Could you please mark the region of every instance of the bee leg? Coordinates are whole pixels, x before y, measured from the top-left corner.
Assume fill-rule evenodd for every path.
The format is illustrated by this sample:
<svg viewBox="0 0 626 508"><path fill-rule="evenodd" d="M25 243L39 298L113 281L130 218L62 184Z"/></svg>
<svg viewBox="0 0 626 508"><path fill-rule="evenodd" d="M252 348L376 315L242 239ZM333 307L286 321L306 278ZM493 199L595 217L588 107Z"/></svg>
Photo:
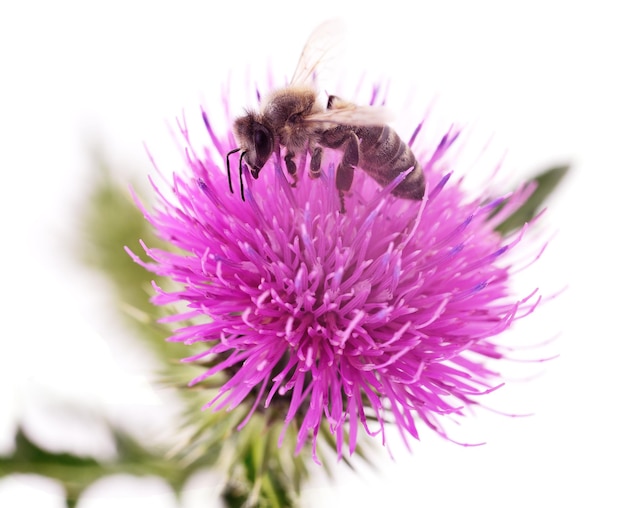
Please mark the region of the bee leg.
<svg viewBox="0 0 626 508"><path fill-rule="evenodd" d="M321 168L322 148L319 146L315 146L311 153L311 158L309 168L309 176L312 178L318 178L321 174Z"/></svg>
<svg viewBox="0 0 626 508"><path fill-rule="evenodd" d="M294 153L290 151L285 155L284 159L289 175L293 178L292 187L296 186L298 180L297 175L297 167L293 159L295 155Z"/></svg>
<svg viewBox="0 0 626 508"><path fill-rule="evenodd" d="M337 96L333 95L329 95L327 103L327 109L329 110L333 109L333 106L336 101L340 100Z"/></svg>
<svg viewBox="0 0 626 508"><path fill-rule="evenodd" d="M338 189L341 206L341 213L345 213L344 193L350 190L353 180L355 166L357 166L359 161L359 140L354 132L350 132L344 145L343 146L343 156L337 170L336 179L336 188Z"/></svg>

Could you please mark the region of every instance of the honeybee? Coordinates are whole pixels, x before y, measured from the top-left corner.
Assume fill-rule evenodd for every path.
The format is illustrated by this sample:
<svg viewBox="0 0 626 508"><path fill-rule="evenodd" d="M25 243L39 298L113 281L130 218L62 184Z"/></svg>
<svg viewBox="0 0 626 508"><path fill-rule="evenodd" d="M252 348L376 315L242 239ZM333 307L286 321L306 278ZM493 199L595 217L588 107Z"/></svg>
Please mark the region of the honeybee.
<svg viewBox="0 0 626 508"><path fill-rule="evenodd" d="M318 67L328 53L338 30L337 22L329 21L316 28L306 42L290 84L270 93L262 99L260 111L248 111L234 121L234 133L239 146L227 154L226 158L230 191L233 192L229 157L239 151L239 174L242 200L244 200L242 169L244 161L255 180L273 152L279 154L284 147L284 163L295 185L297 181L297 166L294 158L310 155L309 176L314 179L320 176L323 148L337 149L343 154L336 171L335 184L339 195L342 213L345 212L344 195L351 189L355 168L361 168L382 185L387 185L403 172L413 168L391 192L398 197L415 200L422 200L425 188L425 181L422 169L410 148L385 121L386 117L384 109L370 106L358 106L330 94L325 106L319 102L315 82Z"/></svg>

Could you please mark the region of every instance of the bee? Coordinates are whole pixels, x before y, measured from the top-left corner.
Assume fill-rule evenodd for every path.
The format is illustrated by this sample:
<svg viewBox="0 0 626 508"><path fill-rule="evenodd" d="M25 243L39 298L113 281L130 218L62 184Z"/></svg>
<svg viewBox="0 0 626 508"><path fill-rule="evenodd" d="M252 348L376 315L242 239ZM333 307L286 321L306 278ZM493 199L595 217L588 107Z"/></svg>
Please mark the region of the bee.
<svg viewBox="0 0 626 508"><path fill-rule="evenodd" d="M297 182L297 166L294 159L310 154L309 177L314 178L320 177L323 148L338 149L343 155L336 171L335 183L339 196L342 214L345 212L344 196L352 186L355 167L363 170L384 187L405 171L412 169L391 193L399 197L414 200L422 200L425 188L425 181L422 169L410 148L386 122L386 115L382 108L370 106L358 106L330 94L325 106L318 101L318 94L315 84L317 70L332 46L331 42L338 31L337 22L329 21L315 29L305 44L292 79L288 86L273 91L263 98L259 112L250 110L234 121L234 133L239 146L227 154L226 159L230 192L234 192L230 172L230 156L240 151L239 174L242 200L244 200L242 169L244 161L255 180L272 154L284 149L284 162L294 186Z"/></svg>

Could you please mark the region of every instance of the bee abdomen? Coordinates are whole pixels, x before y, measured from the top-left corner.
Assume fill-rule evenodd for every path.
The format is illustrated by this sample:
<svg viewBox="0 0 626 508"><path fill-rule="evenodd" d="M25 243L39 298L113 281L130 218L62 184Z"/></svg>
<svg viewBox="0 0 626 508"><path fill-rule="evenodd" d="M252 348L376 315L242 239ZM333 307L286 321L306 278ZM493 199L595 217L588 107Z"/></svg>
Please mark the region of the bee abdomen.
<svg viewBox="0 0 626 508"><path fill-rule="evenodd" d="M403 172L410 168L414 168L392 192L396 196L407 199L422 200L425 189L425 181L422 169L410 148L392 128L385 126L363 127L357 128L357 134L361 141L360 149L361 153L359 166L382 185L387 185Z"/></svg>

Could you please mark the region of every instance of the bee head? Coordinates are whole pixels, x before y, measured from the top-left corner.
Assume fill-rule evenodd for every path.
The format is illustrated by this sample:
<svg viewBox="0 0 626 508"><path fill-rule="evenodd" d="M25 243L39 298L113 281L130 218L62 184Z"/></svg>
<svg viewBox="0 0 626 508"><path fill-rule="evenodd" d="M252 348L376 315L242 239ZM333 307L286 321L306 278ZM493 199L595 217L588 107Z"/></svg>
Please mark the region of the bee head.
<svg viewBox="0 0 626 508"><path fill-rule="evenodd" d="M260 121L259 115L253 112L248 112L246 115L239 118L235 121L234 128L235 135L240 144L244 161L248 164L251 174L255 179L258 178L259 172L263 167L269 158L274 148L274 137L270 129Z"/></svg>

